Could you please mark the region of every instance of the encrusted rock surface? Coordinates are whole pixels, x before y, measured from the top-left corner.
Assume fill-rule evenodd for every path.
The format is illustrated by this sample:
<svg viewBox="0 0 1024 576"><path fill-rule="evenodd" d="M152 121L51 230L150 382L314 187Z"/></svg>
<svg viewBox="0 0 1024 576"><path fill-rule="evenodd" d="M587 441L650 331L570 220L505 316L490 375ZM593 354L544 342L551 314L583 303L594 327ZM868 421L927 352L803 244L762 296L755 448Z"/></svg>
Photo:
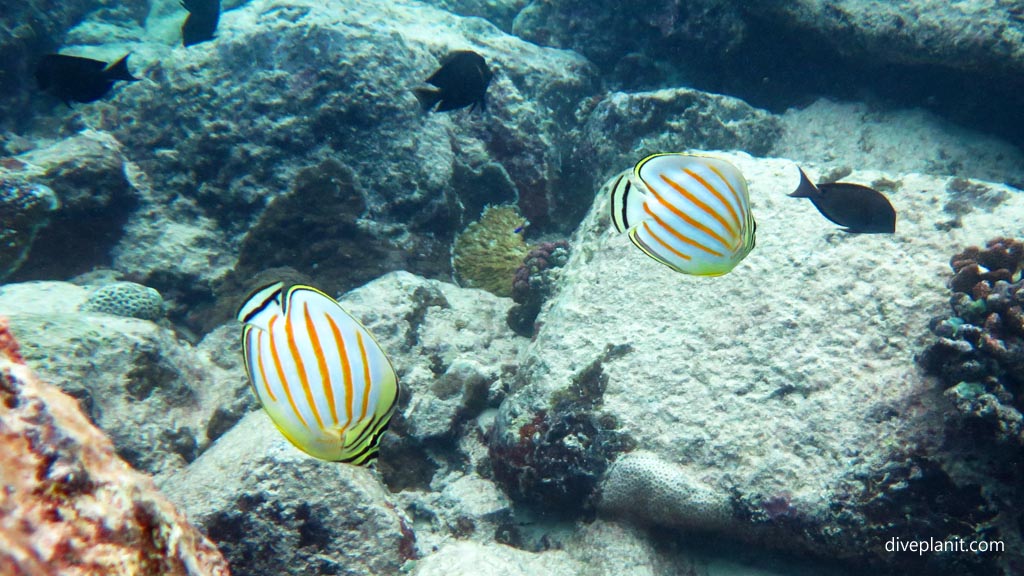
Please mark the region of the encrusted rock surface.
<svg viewBox="0 0 1024 576"><path fill-rule="evenodd" d="M418 443L440 438L452 438L466 422L476 417L488 406L495 407L504 393L503 366L514 366L518 352L526 340L514 335L504 323L504 315L511 303L510 299L497 297L480 290L460 288L451 284L422 278L405 272L394 272L343 295L339 302L368 328L390 356L397 370L403 392L396 423L405 441Z"/></svg>
<svg viewBox="0 0 1024 576"><path fill-rule="evenodd" d="M453 542L446 545L423 561L418 563L413 576L524 576L538 574L553 576L573 576L586 573L586 567L576 562L564 551L558 551L536 554L499 544L483 544L472 542Z"/></svg>
<svg viewBox="0 0 1024 576"><path fill-rule="evenodd" d="M121 281L104 285L92 291L86 301L81 305L80 310L84 312L100 312L115 315L154 321L161 319L165 313L165 308L162 296L155 289L135 283Z"/></svg>
<svg viewBox="0 0 1024 576"><path fill-rule="evenodd" d="M782 135L782 126L777 117L735 98L686 88L673 88L640 92L611 92L587 108L580 138L574 152L573 169L579 171L578 177L591 183L596 191L607 178L631 167L640 159L654 153L695 148L745 151L758 157L767 154Z"/></svg>
<svg viewBox="0 0 1024 576"><path fill-rule="evenodd" d="M396 574L405 561L416 557L415 536L404 514L395 507L377 474L366 468L315 460L291 445L263 412L253 412L243 419L185 471L161 479L161 487L220 548L236 573L291 575L324 574Z"/></svg>
<svg viewBox="0 0 1024 576"><path fill-rule="evenodd" d="M116 455L111 442L89 422L74 399L36 377L19 356L18 348L5 319L0 319L0 482L5 486L0 497L0 572L12 576L138 575L143 574L228 576L229 568L219 551L158 492L151 478L132 469Z"/></svg>
<svg viewBox="0 0 1024 576"><path fill-rule="evenodd" d="M119 455L138 469L154 474L178 468L195 459L211 442L208 429L216 414L240 401L250 408L255 407L240 366L212 360L204 348L197 349L177 337L172 330L143 319L79 311L90 290L64 282L30 282L0 286L0 314L6 315L21 338L24 355L31 366L47 380L78 399L93 422L112 438Z"/></svg>
<svg viewBox="0 0 1024 576"><path fill-rule="evenodd" d="M47 186L11 176L0 171L0 219L3 223L0 236L0 279L6 278L24 263L40 230L48 223L52 213L56 211L60 203L55 193Z"/></svg>
<svg viewBox="0 0 1024 576"><path fill-rule="evenodd" d="M904 64L924 64L993 75L1024 71L1024 9L1017 3L1000 0L975 0L971 2L949 3L920 0L894 3L874 2L866 4L860 0L797 0L784 3L765 1L749 3L749 12L798 29L807 30L842 54Z"/></svg>
<svg viewBox="0 0 1024 576"><path fill-rule="evenodd" d="M97 266L108 266L112 260L111 251L125 233L124 226L138 204L141 193L130 178L131 167L119 142L109 134L92 130L85 130L80 133L19 155L16 161L21 169L16 173L48 185L57 195L61 205L42 229L25 266L14 278L19 280L65 278L88 271Z"/></svg>
<svg viewBox="0 0 1024 576"><path fill-rule="evenodd" d="M894 535L981 538L971 527L992 519L996 503L985 501L975 480L956 476L956 466L945 466L936 448L941 435L943 405L932 382L913 366L913 356L929 338L927 320L942 308L943 270L948 246L979 242L978 236L1010 225L1003 212L1024 209L1018 194L1008 194L997 212L982 207L961 216L960 226L949 226L950 215L929 198L947 196L948 178L856 172L844 179L869 184L884 177L895 185L887 192L899 215L896 235L851 235L840 232L808 204L785 197L797 184L797 166L785 160L756 160L742 154L727 154L749 180L753 212L758 222L758 248L730 274L716 279L680 275L652 261L611 228L602 194L572 241L575 248L563 273L563 287L540 316L541 329L523 356L516 389L503 405L491 447L494 461L534 453L529 467L513 473L509 493L523 504L537 503L555 486L594 474L566 464L565 448L583 462L596 455L642 450L681 470L732 508L732 517L753 528L748 536L827 554L861 557L878 563L906 560L882 555L884 540ZM667 519L669 506L647 512L646 522L679 526L721 525L696 516ZM913 510L914 522L865 504L877 498L896 498ZM589 495L568 491L559 501L563 507L584 506ZM617 502L625 501L617 475L603 475ZM552 434L555 422L590 422L566 434ZM591 400L565 411L566 399L580 397L583 389L592 389ZM992 556L962 570L984 574L997 561ZM636 481L634 499L647 498L650 481ZM959 492L955 504L930 490ZM978 183L994 193L1006 186ZM812 180L819 177L814 167L804 166ZM893 484L902 475L906 492Z"/></svg>

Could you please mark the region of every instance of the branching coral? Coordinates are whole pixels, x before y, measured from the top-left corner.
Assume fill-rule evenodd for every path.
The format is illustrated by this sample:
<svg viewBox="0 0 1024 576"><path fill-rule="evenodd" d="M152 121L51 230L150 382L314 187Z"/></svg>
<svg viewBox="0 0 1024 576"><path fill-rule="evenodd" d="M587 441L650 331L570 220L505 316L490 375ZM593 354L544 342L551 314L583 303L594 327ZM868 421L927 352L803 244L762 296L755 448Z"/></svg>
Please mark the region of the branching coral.
<svg viewBox="0 0 1024 576"><path fill-rule="evenodd" d="M520 233L527 222L513 205L501 206L490 206L485 209L479 221L472 223L455 240L452 253L452 264L458 280L464 286L480 288L499 296L511 297L514 275L529 251Z"/></svg>
<svg viewBox="0 0 1024 576"><path fill-rule="evenodd" d="M952 313L931 320L931 329L940 338L921 355L920 361L928 372L939 377L946 389L945 394L954 404L960 416L966 421L987 424L999 440L1015 442L1024 448L1024 402L1021 398L1024 388L1024 282L1020 279L1024 266L1024 243L1013 239L997 238L988 242L985 248L971 247L952 257L951 266L955 274L949 283L954 295L950 299Z"/></svg>

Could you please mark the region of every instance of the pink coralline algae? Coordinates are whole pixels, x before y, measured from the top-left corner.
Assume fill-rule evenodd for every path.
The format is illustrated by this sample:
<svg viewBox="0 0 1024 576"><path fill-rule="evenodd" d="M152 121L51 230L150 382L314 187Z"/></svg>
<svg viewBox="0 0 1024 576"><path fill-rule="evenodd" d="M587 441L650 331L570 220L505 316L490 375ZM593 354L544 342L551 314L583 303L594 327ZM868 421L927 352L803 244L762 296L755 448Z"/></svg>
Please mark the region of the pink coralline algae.
<svg viewBox="0 0 1024 576"><path fill-rule="evenodd" d="M4 319L0 318L0 483L5 487L0 492L0 575L15 576L156 575L227 576L231 573L221 553L178 512L158 491L150 477L133 470L116 455L111 441L92 425L72 397L37 379L21 358L16 341Z"/></svg>

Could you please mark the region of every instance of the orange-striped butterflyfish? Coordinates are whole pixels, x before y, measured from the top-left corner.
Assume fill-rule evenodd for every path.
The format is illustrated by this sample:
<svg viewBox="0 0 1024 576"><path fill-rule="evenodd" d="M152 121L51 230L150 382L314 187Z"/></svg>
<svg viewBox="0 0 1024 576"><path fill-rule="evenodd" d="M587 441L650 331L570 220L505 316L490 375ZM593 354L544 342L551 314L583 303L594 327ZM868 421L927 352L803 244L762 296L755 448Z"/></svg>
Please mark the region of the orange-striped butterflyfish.
<svg viewBox="0 0 1024 576"><path fill-rule="evenodd" d="M377 455L379 442L397 405L399 390L397 375L389 359L369 331L328 295L310 286L295 285L285 290L281 282L256 290L239 310L237 317L244 325L242 337L245 368L252 388L276 426L289 441L303 451L317 458L360 465L370 463Z"/></svg>
<svg viewBox="0 0 1024 576"><path fill-rule="evenodd" d="M618 232L627 232L631 241L651 258L681 273L702 276L716 276L728 273L755 247L756 223L751 213L746 180L733 164L719 158L681 153L663 153L649 156L638 162L632 170L624 172L613 181L611 188L611 219Z"/></svg>

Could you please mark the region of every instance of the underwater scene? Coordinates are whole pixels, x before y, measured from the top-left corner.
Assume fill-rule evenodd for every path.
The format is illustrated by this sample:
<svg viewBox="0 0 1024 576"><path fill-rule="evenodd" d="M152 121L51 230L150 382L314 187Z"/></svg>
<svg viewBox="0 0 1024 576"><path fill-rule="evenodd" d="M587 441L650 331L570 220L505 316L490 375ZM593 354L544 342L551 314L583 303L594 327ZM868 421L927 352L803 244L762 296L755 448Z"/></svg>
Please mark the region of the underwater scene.
<svg viewBox="0 0 1024 576"><path fill-rule="evenodd" d="M0 49L0 576L184 575L637 576L1024 576L1024 1L1004 0L874 2L866 0L591 0L1 0Z"/></svg>

